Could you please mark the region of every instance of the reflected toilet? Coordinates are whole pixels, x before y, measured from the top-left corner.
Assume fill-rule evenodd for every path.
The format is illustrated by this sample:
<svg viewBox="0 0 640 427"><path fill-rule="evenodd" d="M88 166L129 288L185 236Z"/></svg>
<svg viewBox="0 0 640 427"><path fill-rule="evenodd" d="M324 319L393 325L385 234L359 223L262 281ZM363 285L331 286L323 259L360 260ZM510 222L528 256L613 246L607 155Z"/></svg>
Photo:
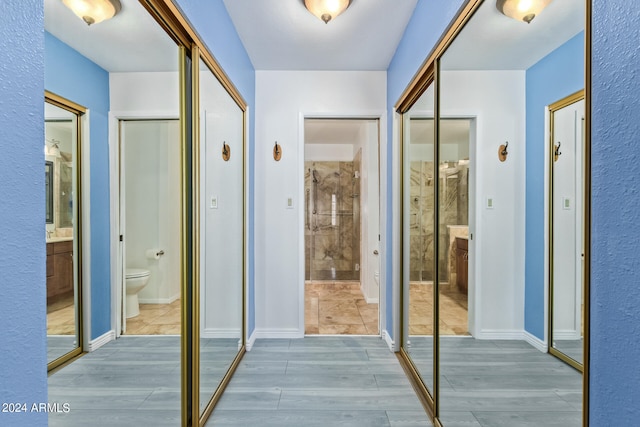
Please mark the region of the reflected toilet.
<svg viewBox="0 0 640 427"><path fill-rule="evenodd" d="M126 317L129 318L135 317L139 315L139 305L138 294L148 282L150 277L150 271L145 269L138 269L132 268L130 269L126 269L125 273L126 291Z"/></svg>

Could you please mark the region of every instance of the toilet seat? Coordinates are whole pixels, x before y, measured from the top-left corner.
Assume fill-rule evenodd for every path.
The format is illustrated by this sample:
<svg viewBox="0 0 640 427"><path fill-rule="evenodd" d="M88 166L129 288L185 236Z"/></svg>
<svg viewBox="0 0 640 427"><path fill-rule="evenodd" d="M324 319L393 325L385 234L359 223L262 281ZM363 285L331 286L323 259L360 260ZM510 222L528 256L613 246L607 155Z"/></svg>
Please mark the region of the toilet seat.
<svg viewBox="0 0 640 427"><path fill-rule="evenodd" d="M136 278L149 276L151 271L144 269L130 268L132 269L126 269L125 271L125 275L126 279Z"/></svg>

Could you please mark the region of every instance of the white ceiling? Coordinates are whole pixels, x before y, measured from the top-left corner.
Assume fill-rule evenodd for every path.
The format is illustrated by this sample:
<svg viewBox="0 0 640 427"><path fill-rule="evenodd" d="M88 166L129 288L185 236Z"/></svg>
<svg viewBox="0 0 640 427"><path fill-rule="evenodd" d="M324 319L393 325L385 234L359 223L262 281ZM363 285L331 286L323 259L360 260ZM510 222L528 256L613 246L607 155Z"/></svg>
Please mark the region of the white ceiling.
<svg viewBox="0 0 640 427"><path fill-rule="evenodd" d="M178 71L178 49L175 43L140 4L137 0L121 1L122 9L113 19L89 26L80 19L59 0L45 0L45 29L53 35L85 56L109 72L146 71Z"/></svg>
<svg viewBox="0 0 640 427"><path fill-rule="evenodd" d="M302 0L224 0L225 5L256 70L386 70L400 41L418 0L353 0L351 6L342 14L326 24L307 11Z"/></svg>
<svg viewBox="0 0 640 427"><path fill-rule="evenodd" d="M494 0L486 0L444 55L441 63L442 69L453 70L525 70L584 29L585 19L584 0L554 0L529 24L505 17L496 9Z"/></svg>

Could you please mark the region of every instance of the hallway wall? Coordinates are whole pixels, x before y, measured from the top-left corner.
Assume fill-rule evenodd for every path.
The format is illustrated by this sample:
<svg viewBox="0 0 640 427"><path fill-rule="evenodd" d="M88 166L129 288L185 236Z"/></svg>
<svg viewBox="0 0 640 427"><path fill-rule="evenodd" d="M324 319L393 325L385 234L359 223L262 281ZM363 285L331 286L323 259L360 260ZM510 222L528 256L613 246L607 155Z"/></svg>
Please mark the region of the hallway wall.
<svg viewBox="0 0 640 427"><path fill-rule="evenodd" d="M108 112L110 108L108 72L47 32L45 32L45 89L88 108L89 120L89 135L85 135L82 142L85 153L89 151L90 164L84 164L85 172L89 169L90 181L84 183L83 192L89 192L90 206L83 205L83 215L90 214L90 265L84 265L90 268L91 329L90 334L91 339L96 339L111 330L111 296L109 202ZM85 246L89 236L83 235Z"/></svg>
<svg viewBox="0 0 640 427"><path fill-rule="evenodd" d="M354 117L365 115L370 117L383 115L386 107L386 72L268 71L256 71L256 190L255 194L256 308L256 332L258 337L302 337L304 333L301 292L304 282L304 239L303 230L304 198L303 193L304 165L302 131L302 114L319 117L328 115L332 117L347 115ZM281 161L275 162L271 153L276 140L281 145L283 153ZM286 209L287 197L293 197L294 209ZM386 148L386 141L383 133L381 145ZM381 123L381 129L385 129L385 123Z"/></svg>
<svg viewBox="0 0 640 427"><path fill-rule="evenodd" d="M39 0L26 0L18 2L0 2L0 104L0 138L3 154L0 158L0 233L2 240L0 247L0 343L0 402L47 402L46 347L46 309L45 206L45 192L43 168L44 108L44 65L43 2ZM47 413L0 413L0 425L47 426Z"/></svg>
<svg viewBox="0 0 640 427"><path fill-rule="evenodd" d="M640 418L640 370L637 365L640 358L640 342L637 338L640 331L640 288L638 278L640 262L637 231L640 220L640 175L638 167L640 160L640 145L637 140L640 133L639 107L640 83L638 76L640 68L640 16L636 2L625 0L593 0L592 105L592 229L590 369L590 426L635 426Z"/></svg>

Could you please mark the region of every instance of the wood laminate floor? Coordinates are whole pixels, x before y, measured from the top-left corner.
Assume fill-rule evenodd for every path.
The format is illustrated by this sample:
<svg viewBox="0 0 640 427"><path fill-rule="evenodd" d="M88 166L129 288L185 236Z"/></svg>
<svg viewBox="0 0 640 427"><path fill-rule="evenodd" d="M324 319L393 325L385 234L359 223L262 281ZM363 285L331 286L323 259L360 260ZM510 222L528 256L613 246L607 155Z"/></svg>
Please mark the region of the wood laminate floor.
<svg viewBox="0 0 640 427"><path fill-rule="evenodd" d="M276 426L280 427L347 426L432 426L395 356L379 337L334 336L297 339L268 339L256 341L252 350L245 355L206 426ZM539 351L522 341L475 340L469 337L443 337L441 347L441 419L445 427L534 426L581 427L581 374L557 359ZM121 337L49 376L49 402L69 403L69 414L49 414L49 425L69 427L82 426L130 426L151 425L159 427L180 425L180 354L179 337ZM206 343L207 367L201 378L204 393L211 393L233 356L233 339L218 343ZM428 378L433 353L428 350L433 343L415 338L412 342L412 356L419 370Z"/></svg>

